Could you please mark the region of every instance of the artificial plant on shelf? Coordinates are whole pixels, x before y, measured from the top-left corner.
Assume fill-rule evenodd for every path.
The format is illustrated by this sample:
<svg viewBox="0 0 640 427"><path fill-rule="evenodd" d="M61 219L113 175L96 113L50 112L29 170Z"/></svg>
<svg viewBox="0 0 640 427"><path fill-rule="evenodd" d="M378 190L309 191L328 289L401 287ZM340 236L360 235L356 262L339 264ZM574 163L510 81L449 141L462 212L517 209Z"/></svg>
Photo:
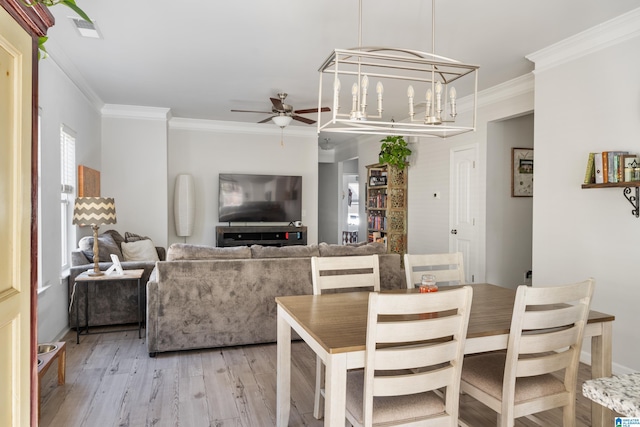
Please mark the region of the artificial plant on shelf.
<svg viewBox="0 0 640 427"><path fill-rule="evenodd" d="M379 154L379 159L380 163L386 163L398 167L398 169L404 169L408 164L406 159L412 152L408 147L407 143L402 136L388 136L381 140L381 150Z"/></svg>
<svg viewBox="0 0 640 427"><path fill-rule="evenodd" d="M24 5L31 7L40 4L48 8L54 6L58 4L62 4L70 8L74 11L81 17L88 22L92 22L88 16L81 8L77 6L75 0L21 0ZM48 40L48 36L43 36L39 37L38 44L39 51L38 52L38 59L45 58L47 55L46 49L43 44Z"/></svg>

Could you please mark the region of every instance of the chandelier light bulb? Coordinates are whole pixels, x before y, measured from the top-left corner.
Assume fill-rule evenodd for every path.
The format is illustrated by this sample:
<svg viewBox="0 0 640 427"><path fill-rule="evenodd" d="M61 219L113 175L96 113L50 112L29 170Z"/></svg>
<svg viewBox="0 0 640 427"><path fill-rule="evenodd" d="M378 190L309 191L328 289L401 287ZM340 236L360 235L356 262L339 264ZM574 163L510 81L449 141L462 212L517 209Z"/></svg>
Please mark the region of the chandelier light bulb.
<svg viewBox="0 0 640 427"><path fill-rule="evenodd" d="M356 111L357 109L358 89L358 85L357 83L353 83L352 88L352 113Z"/></svg>
<svg viewBox="0 0 640 427"><path fill-rule="evenodd" d="M339 95L341 87L341 85L340 80L336 77L334 81L334 111L339 111Z"/></svg>
<svg viewBox="0 0 640 427"><path fill-rule="evenodd" d="M409 115L412 119L414 116L414 96L415 94L414 89L412 85L409 85L408 89L407 90L407 96L409 100Z"/></svg>
<svg viewBox="0 0 640 427"><path fill-rule="evenodd" d="M451 111L450 113L453 118L455 118L457 114L456 107L456 100L457 94L455 88L456 87L451 87L450 92L449 90L450 105Z"/></svg>
<svg viewBox="0 0 640 427"><path fill-rule="evenodd" d="M361 108L363 114L365 113L367 104L366 98L367 96L367 92L369 84L369 80L367 75L364 75L361 82L362 93Z"/></svg>
<svg viewBox="0 0 640 427"><path fill-rule="evenodd" d="M377 98L377 104L378 108L377 109L379 114L381 114L383 110L382 105L382 97L384 90L383 84L382 84L379 80L376 86Z"/></svg>

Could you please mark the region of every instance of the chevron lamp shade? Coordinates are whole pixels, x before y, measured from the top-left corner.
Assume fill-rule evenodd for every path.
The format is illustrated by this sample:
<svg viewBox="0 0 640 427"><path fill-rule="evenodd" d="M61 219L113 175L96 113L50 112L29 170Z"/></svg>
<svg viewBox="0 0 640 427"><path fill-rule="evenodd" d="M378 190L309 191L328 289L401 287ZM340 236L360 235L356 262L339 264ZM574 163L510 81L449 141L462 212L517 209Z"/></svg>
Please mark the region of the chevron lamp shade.
<svg viewBox="0 0 640 427"><path fill-rule="evenodd" d="M116 215L114 198L92 197L80 197L75 200L72 223L75 225L85 226L87 225L96 226L116 223Z"/></svg>

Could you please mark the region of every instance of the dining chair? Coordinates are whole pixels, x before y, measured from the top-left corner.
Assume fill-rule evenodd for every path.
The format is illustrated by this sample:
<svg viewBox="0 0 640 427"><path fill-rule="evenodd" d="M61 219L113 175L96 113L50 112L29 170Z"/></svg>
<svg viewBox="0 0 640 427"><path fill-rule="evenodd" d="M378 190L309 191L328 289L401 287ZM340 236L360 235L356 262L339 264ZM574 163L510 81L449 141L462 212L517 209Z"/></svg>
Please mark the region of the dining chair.
<svg viewBox="0 0 640 427"><path fill-rule="evenodd" d="M377 255L361 256L317 257L311 257L313 294L319 295L328 290L367 288L375 292L380 292L380 286L379 259ZM316 379L314 405L314 416L317 420L322 418L324 410L323 390L324 384L324 365L321 359L317 356L316 365Z"/></svg>
<svg viewBox="0 0 640 427"><path fill-rule="evenodd" d="M496 352L465 357L462 375L461 390L498 413L498 427L513 427L515 419L524 416L533 420L537 420L533 414L555 408L563 407L563 426L575 426L576 382L583 335L595 284L593 278L579 283L549 287L530 287L522 284L517 289L506 352Z"/></svg>
<svg viewBox="0 0 640 427"><path fill-rule="evenodd" d="M347 375L346 408L346 418L353 426L394 425L453 427L458 425L460 378L473 291L470 285L428 294L412 293L408 294L370 293L369 298L364 370L349 371Z"/></svg>
<svg viewBox="0 0 640 427"><path fill-rule="evenodd" d="M420 283L422 274L433 274L436 278L436 284L440 286L446 282L449 284L465 284L465 277L463 260L463 256L461 252L453 253L431 254L404 254L404 263L407 287L410 289L414 288L415 284Z"/></svg>

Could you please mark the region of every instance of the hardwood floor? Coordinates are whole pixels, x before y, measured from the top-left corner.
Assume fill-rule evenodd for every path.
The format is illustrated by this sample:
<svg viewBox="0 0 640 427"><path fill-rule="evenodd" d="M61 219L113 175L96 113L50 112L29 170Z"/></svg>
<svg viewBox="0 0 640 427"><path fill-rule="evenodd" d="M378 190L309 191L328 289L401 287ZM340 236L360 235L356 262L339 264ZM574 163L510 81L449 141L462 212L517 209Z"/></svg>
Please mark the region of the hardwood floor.
<svg viewBox="0 0 640 427"><path fill-rule="evenodd" d="M159 353L155 359L148 356L145 340L137 338L137 331L100 334L81 336L81 344L76 344L75 332L71 331L65 338L67 349L66 385L57 386L57 369L50 369L42 379L40 427L107 426L165 426L266 427L275 425L276 379L276 344L178 352ZM322 426L323 422L313 419L313 392L315 369L315 356L303 342L293 342L292 347L292 401L290 426ZM496 425L496 414L468 396L461 396L461 416L470 426L491 427ZM578 392L577 405L577 427L590 426L590 402ZM561 426L561 410L554 410L540 414L539 418L552 426ZM578 389L589 374L589 366L581 365ZM515 423L519 427L536 425L522 418Z"/></svg>

